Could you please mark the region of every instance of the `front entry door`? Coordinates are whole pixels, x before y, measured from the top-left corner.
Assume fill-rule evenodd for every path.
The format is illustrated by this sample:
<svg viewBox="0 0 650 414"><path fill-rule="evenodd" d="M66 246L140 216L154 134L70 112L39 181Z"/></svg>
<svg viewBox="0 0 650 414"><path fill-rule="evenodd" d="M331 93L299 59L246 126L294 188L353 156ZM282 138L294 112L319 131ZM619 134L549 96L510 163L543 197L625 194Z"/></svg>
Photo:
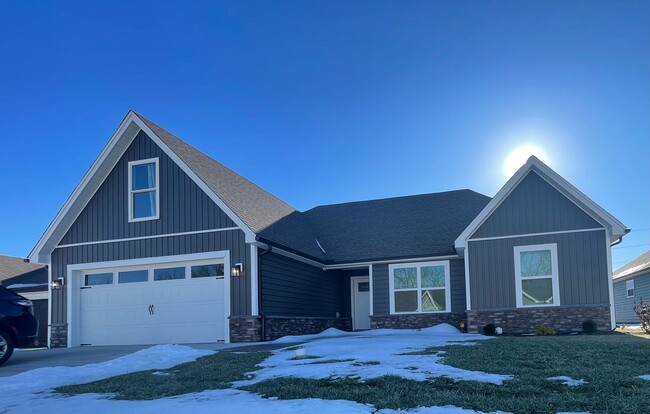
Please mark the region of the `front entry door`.
<svg viewBox="0 0 650 414"><path fill-rule="evenodd" d="M357 330L370 329L370 298L369 277L351 277L352 299L353 329Z"/></svg>

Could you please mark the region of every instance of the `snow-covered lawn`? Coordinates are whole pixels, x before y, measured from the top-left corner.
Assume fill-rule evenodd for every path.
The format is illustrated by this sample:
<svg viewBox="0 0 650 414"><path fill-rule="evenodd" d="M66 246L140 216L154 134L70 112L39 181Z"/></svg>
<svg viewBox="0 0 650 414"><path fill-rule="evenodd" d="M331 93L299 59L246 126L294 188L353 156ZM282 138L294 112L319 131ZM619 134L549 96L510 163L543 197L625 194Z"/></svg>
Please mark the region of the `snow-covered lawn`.
<svg viewBox="0 0 650 414"><path fill-rule="evenodd" d="M315 379L353 377L363 380L390 375L398 376L409 380L422 381L433 378L443 376L458 380L470 380L486 382L500 385L505 380L513 377L506 375L490 374L478 371L469 371L442 364L443 355L418 355L413 353L432 347L444 346L453 343L471 344L475 341L489 339L489 336L462 334L455 328L446 324L418 330L394 330L386 329L367 331L360 333L347 333L330 328L320 336L313 336L314 340L298 347L290 347L279 350L261 364L263 369L254 372L255 377L248 381L239 382L235 385L246 385L280 377L298 377ZM291 343L300 337L281 338L280 342Z"/></svg>
<svg viewBox="0 0 650 414"><path fill-rule="evenodd" d="M54 412L90 412L155 413L164 412L187 413L244 412L263 411L267 414L301 412L342 413L375 413L387 414L397 412L392 410L375 410L373 406L350 401L310 399L288 400L265 399L255 394L234 389L207 391L151 401L127 401L110 399L110 395L87 394L67 397L52 393L51 389L59 386L84 383L136 371L167 368L205 356L213 352L179 345L159 345L104 363L75 367L42 368L14 376L0 379L0 408L9 413ZM331 329L319 335L281 338L278 343L310 342L300 346L310 356L318 356L318 359L294 359L297 351L284 349L276 351L272 357L264 361L262 370L256 372L256 381L283 376L300 376L310 378L323 378L331 376L353 376L365 379L392 374L419 381L436 376L448 376L457 380L470 379L499 384L510 377L463 370L440 364L441 357L434 355L401 355L407 353L456 342L489 339L479 335L463 335L447 324L418 331L382 330L359 333L348 333ZM411 411L423 414L473 414L477 411L448 406L421 408ZM347 359L347 362L310 364L316 360Z"/></svg>

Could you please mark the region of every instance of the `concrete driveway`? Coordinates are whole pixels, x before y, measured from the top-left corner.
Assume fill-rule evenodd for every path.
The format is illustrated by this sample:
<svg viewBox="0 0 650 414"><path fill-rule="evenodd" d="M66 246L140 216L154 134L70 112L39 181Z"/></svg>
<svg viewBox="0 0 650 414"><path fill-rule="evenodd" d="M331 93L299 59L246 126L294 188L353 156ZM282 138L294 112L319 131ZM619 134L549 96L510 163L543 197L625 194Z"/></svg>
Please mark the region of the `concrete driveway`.
<svg viewBox="0 0 650 414"><path fill-rule="evenodd" d="M17 349L9 360L0 367L0 377L7 377L38 368L61 366L77 366L108 361L155 345L124 345L122 346L103 346L47 349ZM199 349L203 349L218 350L233 347L247 346L249 344L236 343L232 344L218 343L211 343L207 344L196 344L186 345ZM257 345L253 343L249 345Z"/></svg>

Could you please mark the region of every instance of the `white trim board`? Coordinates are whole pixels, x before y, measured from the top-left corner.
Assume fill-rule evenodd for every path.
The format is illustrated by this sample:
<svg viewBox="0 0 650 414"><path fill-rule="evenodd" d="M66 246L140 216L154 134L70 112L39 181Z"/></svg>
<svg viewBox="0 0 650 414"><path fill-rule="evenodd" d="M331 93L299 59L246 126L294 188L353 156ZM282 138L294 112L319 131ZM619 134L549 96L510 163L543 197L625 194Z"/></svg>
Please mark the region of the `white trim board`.
<svg viewBox="0 0 650 414"><path fill-rule="evenodd" d="M513 175L479 214L468 226L455 241L455 247L461 253L465 247L465 243L473 234L502 203L527 175L532 171L536 173L578 207L604 226L610 239L619 238L626 234L627 228L619 221L553 170L534 156L531 156L524 165Z"/></svg>
<svg viewBox="0 0 650 414"><path fill-rule="evenodd" d="M141 240L157 238L168 237L191 235L208 233L217 232L239 230L239 227L226 227L228 228L212 229L193 231L174 233L169 233L157 235L144 236L128 238L106 240L87 242L68 244L56 246L55 249L80 246L100 244L104 244L120 242Z"/></svg>
<svg viewBox="0 0 650 414"><path fill-rule="evenodd" d="M591 228L587 229L568 230L560 231L556 231L535 233L521 234L503 236L499 236L478 238L472 238L467 240L467 242L473 242L493 240L497 240L514 238L539 236L550 235L564 234L577 233L597 231L602 231L607 230L604 228Z"/></svg>
<svg viewBox="0 0 650 414"><path fill-rule="evenodd" d="M247 243L255 241L255 234L177 155L142 121L136 113L130 110L109 140L107 144L73 191L34 247L28 256L31 263L49 263L51 253L70 227L77 219L87 204L124 154L139 132L144 131L148 136L154 142L214 201L245 234Z"/></svg>
<svg viewBox="0 0 650 414"><path fill-rule="evenodd" d="M79 346L79 317L81 281L80 274L85 270L94 270L147 265L152 266L173 263L183 263L208 260L223 260L224 266L224 294L225 342L230 343L229 318L231 314L231 300L230 251L214 251L212 252L156 257L88 263L68 265L66 277L67 309L66 318L68 324L67 335L67 343L69 348Z"/></svg>

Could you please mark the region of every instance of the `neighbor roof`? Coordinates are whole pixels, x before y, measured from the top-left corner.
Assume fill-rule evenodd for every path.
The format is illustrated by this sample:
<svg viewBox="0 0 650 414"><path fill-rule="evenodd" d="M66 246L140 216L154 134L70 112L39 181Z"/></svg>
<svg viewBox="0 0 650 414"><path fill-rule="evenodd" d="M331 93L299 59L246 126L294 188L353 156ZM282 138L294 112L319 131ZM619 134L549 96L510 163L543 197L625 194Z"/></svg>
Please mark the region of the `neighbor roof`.
<svg viewBox="0 0 650 414"><path fill-rule="evenodd" d="M0 285L19 290L47 290L47 269L44 265L25 262L22 258L0 255Z"/></svg>
<svg viewBox="0 0 650 414"><path fill-rule="evenodd" d="M613 278L616 279L623 278L630 275L639 273L645 270L650 269L650 250L643 254L632 261L628 263L614 272Z"/></svg>

